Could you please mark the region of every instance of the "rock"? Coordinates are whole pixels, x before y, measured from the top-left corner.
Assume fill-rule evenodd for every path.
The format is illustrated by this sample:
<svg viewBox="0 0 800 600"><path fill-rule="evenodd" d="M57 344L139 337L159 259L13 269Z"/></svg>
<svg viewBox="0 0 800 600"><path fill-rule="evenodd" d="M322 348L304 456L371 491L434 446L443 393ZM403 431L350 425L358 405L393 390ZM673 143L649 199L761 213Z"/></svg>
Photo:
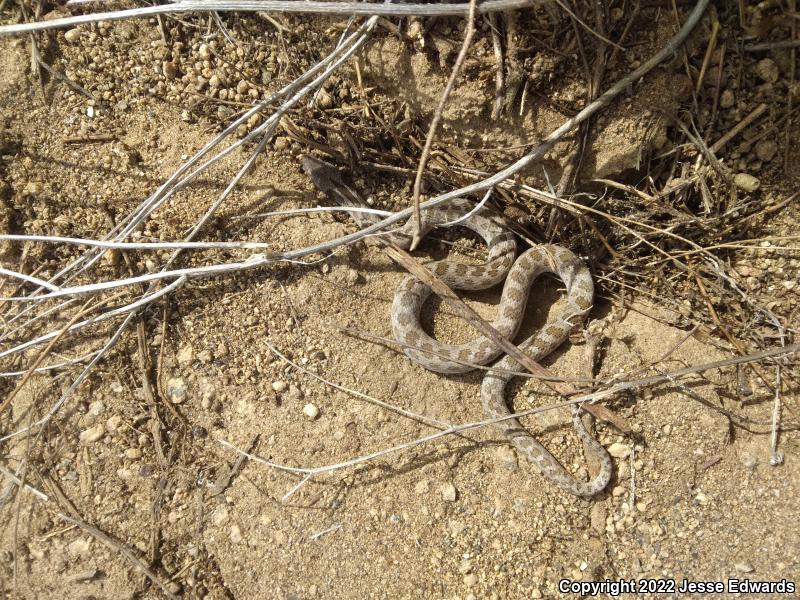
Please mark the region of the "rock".
<svg viewBox="0 0 800 600"><path fill-rule="evenodd" d="M188 366L192 363L193 357L193 349L191 345L187 345L182 347L179 351L177 355L177 360L180 366Z"/></svg>
<svg viewBox="0 0 800 600"><path fill-rule="evenodd" d="M226 506L220 504L214 511L212 515L212 522L217 526L221 526L228 520L229 516L228 510Z"/></svg>
<svg viewBox="0 0 800 600"><path fill-rule="evenodd" d="M766 58L759 61L756 66L756 72L759 78L768 83L775 83L779 77L779 70L777 65L771 58Z"/></svg>
<svg viewBox="0 0 800 600"><path fill-rule="evenodd" d="M81 442L86 444L93 443L101 439L105 433L105 429L104 424L100 423L85 430L80 433L79 438Z"/></svg>
<svg viewBox="0 0 800 600"><path fill-rule="evenodd" d="M241 543L243 539L241 528L237 524L231 525L230 534L230 538L232 543L237 544Z"/></svg>
<svg viewBox="0 0 800 600"><path fill-rule="evenodd" d="M444 500L450 502L454 502L457 497L457 491L455 487L452 483L444 483L440 488L441 493Z"/></svg>
<svg viewBox="0 0 800 600"><path fill-rule="evenodd" d="M348 268L345 275L345 280L347 284L351 286L356 284L360 278L358 271L352 268Z"/></svg>
<svg viewBox="0 0 800 600"><path fill-rule="evenodd" d="M198 53L199 57L204 60L207 60L211 58L211 52L207 44L204 43L199 46Z"/></svg>
<svg viewBox="0 0 800 600"><path fill-rule="evenodd" d="M749 454L743 454L740 458L742 464L745 468L750 469L754 469L757 464L757 459L753 456Z"/></svg>
<svg viewBox="0 0 800 600"><path fill-rule="evenodd" d="M607 450L610 455L615 458L622 459L627 458L630 454L630 445L623 443L617 442L610 445Z"/></svg>
<svg viewBox="0 0 800 600"><path fill-rule="evenodd" d="M281 393L285 392L288 388L288 383L279 380L272 382L271 386L273 390L277 393Z"/></svg>
<svg viewBox="0 0 800 600"><path fill-rule="evenodd" d="M81 36L81 32L79 28L73 28L64 33L64 37L66 41L72 44L78 41Z"/></svg>
<svg viewBox="0 0 800 600"><path fill-rule="evenodd" d="M464 583L467 587L473 587L478 581L478 577L475 573L471 573L466 575L463 579Z"/></svg>
<svg viewBox="0 0 800 600"><path fill-rule="evenodd" d="M426 480L420 480L415 486L415 492L419 495L423 495L429 493L429 482Z"/></svg>
<svg viewBox="0 0 800 600"><path fill-rule="evenodd" d="M755 152L758 159L764 162L768 162L772 160L778 151L778 145L774 140L766 139L760 142L756 145Z"/></svg>
<svg viewBox="0 0 800 600"><path fill-rule="evenodd" d="M592 507L590 514L590 520L591 528L598 534L602 534L605 530L607 514L605 503L601 502L596 502Z"/></svg>
<svg viewBox="0 0 800 600"><path fill-rule="evenodd" d="M333 107L333 100L329 93L325 90L321 89L316 98L318 106L322 109L329 109Z"/></svg>
<svg viewBox="0 0 800 600"><path fill-rule="evenodd" d="M106 427L109 432L113 432L119 429L119 428L122 423L122 417L118 415L111 416L106 422Z"/></svg>
<svg viewBox="0 0 800 600"><path fill-rule="evenodd" d="M170 61L164 61L162 64L162 71L165 77L171 80L176 78L178 74L178 70L177 66L174 62Z"/></svg>
<svg viewBox="0 0 800 600"><path fill-rule="evenodd" d="M94 417L100 416L105 410L105 406L103 402L99 400L90 403L89 407L88 414Z"/></svg>
<svg viewBox="0 0 800 600"><path fill-rule="evenodd" d="M72 556L77 557L87 554L90 548L91 544L91 538L79 538L67 545L67 550Z"/></svg>
<svg viewBox="0 0 800 600"><path fill-rule="evenodd" d="M167 381L166 390L167 395L173 404L181 404L186 400L188 388L186 382L183 378L177 377L179 378L171 378Z"/></svg>
<svg viewBox="0 0 800 600"><path fill-rule="evenodd" d="M518 456L514 448L508 445L502 445L497 448L495 452L495 462L497 466L506 470L513 472L518 469Z"/></svg>
<svg viewBox="0 0 800 600"><path fill-rule="evenodd" d="M311 403L307 403L303 408L303 412L305 416L312 420L317 418L319 414L319 410L315 405Z"/></svg>
<svg viewBox="0 0 800 600"><path fill-rule="evenodd" d="M720 96L720 107L724 109L730 108L734 105L735 101L735 96L732 90L728 89L724 89Z"/></svg>
<svg viewBox="0 0 800 600"><path fill-rule="evenodd" d="M733 181L736 187L746 192L754 192L760 187L760 183L759 179L747 173L739 173L734 176Z"/></svg>
<svg viewBox="0 0 800 600"><path fill-rule="evenodd" d="M135 460L141 457L142 453L141 449L133 447L134 448L129 448L125 450L124 454L127 459Z"/></svg>
<svg viewBox="0 0 800 600"><path fill-rule="evenodd" d="M746 573L754 572L754 568L749 563L745 562L739 562L734 564L734 568L739 572Z"/></svg>

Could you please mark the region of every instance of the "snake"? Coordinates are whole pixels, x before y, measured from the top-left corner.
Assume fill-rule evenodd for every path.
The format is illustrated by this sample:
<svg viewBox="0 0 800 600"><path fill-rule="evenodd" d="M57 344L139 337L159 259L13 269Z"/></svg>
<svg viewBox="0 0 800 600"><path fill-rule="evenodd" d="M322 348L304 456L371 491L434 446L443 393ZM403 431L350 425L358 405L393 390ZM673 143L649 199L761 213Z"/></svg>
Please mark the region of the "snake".
<svg viewBox="0 0 800 600"><path fill-rule="evenodd" d="M451 226L456 223L471 230L483 239L487 247L487 260L479 264L468 264L448 259L427 263L426 267L449 287L462 290L484 290L504 282L496 317L490 324L506 339L514 339L523 320L531 286L540 275L550 273L558 276L566 288L566 300L560 311L539 330L517 346L535 361L540 361L563 343L592 307L594 290L591 274L587 266L567 248L549 244L532 246L517 257L517 244L513 233L506 228L501 218L463 198L457 198L425 211L419 238L435 228ZM525 369L512 357L507 355L487 371L481 386L481 402L485 415L520 454L539 471L544 478L572 495L589 498L604 490L612 476L612 460L605 448L591 436L581 420L578 407L573 405L573 426L577 435L597 460L600 469L594 478L586 482L577 479L511 415L505 396L507 387L514 374ZM431 371L446 374L465 373L487 364L501 355L503 350L483 335L462 344L445 344L427 334L420 323L420 311L433 290L411 274L402 280L394 295L390 315L393 334L410 360ZM341 207L360 209L347 212L361 228L380 222L381 216L363 209L368 207L354 190L345 184L337 168L311 155L304 155L301 160L304 169L316 188ZM381 237L404 249L411 247L417 224L410 220L402 226L385 234Z"/></svg>

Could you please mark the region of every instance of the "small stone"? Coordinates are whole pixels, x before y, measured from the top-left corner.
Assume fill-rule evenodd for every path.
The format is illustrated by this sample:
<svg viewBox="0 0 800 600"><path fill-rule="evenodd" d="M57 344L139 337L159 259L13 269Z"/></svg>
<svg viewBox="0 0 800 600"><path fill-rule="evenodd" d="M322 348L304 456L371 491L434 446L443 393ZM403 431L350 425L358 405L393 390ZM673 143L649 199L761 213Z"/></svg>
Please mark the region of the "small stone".
<svg viewBox="0 0 800 600"><path fill-rule="evenodd" d="M734 105L735 101L735 96L732 90L726 89L720 94L720 107L724 109L730 108Z"/></svg>
<svg viewBox="0 0 800 600"><path fill-rule="evenodd" d="M415 484L415 492L419 495L424 495L428 493L429 489L429 482L426 480L421 480Z"/></svg>
<svg viewBox="0 0 800 600"><path fill-rule="evenodd" d="M759 188L760 184L759 179L747 173L739 173L734 176L733 181L736 187L746 192L754 192Z"/></svg>
<svg viewBox="0 0 800 600"><path fill-rule="evenodd" d="M93 443L101 439L105 432L105 426L101 423L96 425L81 432L79 436L80 441L86 444Z"/></svg>
<svg viewBox="0 0 800 600"><path fill-rule="evenodd" d="M217 526L221 526L228 520L229 516L228 510L226 506L220 504L214 511L212 515L212 522Z"/></svg>
<svg viewBox="0 0 800 600"><path fill-rule="evenodd" d="M607 450L610 455L615 458L622 459L627 458L630 454L630 445L621 442L617 442L610 445Z"/></svg>
<svg viewBox="0 0 800 600"><path fill-rule="evenodd" d="M754 571L753 566L746 562L740 562L734 564L734 568L738 571L744 573L749 573Z"/></svg>
<svg viewBox="0 0 800 600"><path fill-rule="evenodd" d="M237 544L241 543L243 539L241 528L237 524L231 525L230 534L230 538L232 543Z"/></svg>
<svg viewBox="0 0 800 600"><path fill-rule="evenodd" d="M207 44L204 43L200 45L198 50L198 54L201 59L206 60L211 57L211 53L209 48Z"/></svg>
<svg viewBox="0 0 800 600"><path fill-rule="evenodd" d="M122 417L118 415L111 416L106 422L106 427L109 432L113 432L119 429L122 423Z"/></svg>
<svg viewBox="0 0 800 600"><path fill-rule="evenodd" d="M607 510L604 502L596 502L592 507L590 514L590 521L591 527L597 534L601 534L605 531L605 527L607 515Z"/></svg>
<svg viewBox="0 0 800 600"><path fill-rule="evenodd" d="M464 584L468 587L473 587L478 581L478 577L475 573L471 573L463 577Z"/></svg>
<svg viewBox="0 0 800 600"><path fill-rule="evenodd" d="M497 448L495 452L495 461L498 466L509 471L513 472L518 469L518 459L517 452L511 446L503 445Z"/></svg>
<svg viewBox="0 0 800 600"><path fill-rule="evenodd" d="M132 460L136 460L142 456L142 451L138 448L127 448L124 453L125 457Z"/></svg>
<svg viewBox="0 0 800 600"><path fill-rule="evenodd" d="M89 551L91 544L91 539L87 538L79 538L67 545L67 549L69 553L73 556L77 557L85 555Z"/></svg>
<svg viewBox="0 0 800 600"><path fill-rule="evenodd" d="M95 417L100 416L105 410L105 406L103 402L99 400L90 403L89 407L88 414Z"/></svg>
<svg viewBox="0 0 800 600"><path fill-rule="evenodd" d="M249 85L246 80L241 80L237 83L236 90L238 94L246 94L249 89Z"/></svg>
<svg viewBox="0 0 800 600"><path fill-rule="evenodd" d="M222 83L221 79L218 75L214 74L209 80L209 86L213 89L217 89L221 87Z"/></svg>
<svg viewBox="0 0 800 600"><path fill-rule="evenodd" d="M66 41L70 43L74 43L78 41L81 35L81 32L79 28L73 28L64 33L64 37Z"/></svg>
<svg viewBox="0 0 800 600"><path fill-rule="evenodd" d="M333 107L333 100L329 93L325 89L321 89L317 96L317 103L320 108L325 109L329 109Z"/></svg>
<svg viewBox="0 0 800 600"><path fill-rule="evenodd" d="M281 393L285 392L288 388L288 383L279 380L272 382L271 386L273 390L277 393Z"/></svg>
<svg viewBox="0 0 800 600"><path fill-rule="evenodd" d="M444 500L450 502L454 502L457 497L457 492L455 486L451 483L444 483L440 488L441 493Z"/></svg>
<svg viewBox="0 0 800 600"><path fill-rule="evenodd" d="M756 72L760 79L768 83L775 83L779 77L779 70L777 65L771 58L765 58L758 62L756 66Z"/></svg>
<svg viewBox="0 0 800 600"><path fill-rule="evenodd" d="M319 409L312 403L307 403L303 408L303 412L305 416L312 420L317 418L319 414Z"/></svg>
<svg viewBox="0 0 800 600"><path fill-rule="evenodd" d="M193 348L188 345L182 347L179 351L177 355L177 360L180 366L188 366L192 363L193 357Z"/></svg>
<svg viewBox="0 0 800 600"><path fill-rule="evenodd" d="M298 400L302 399L304 395L302 391L296 386L290 384L288 389L287 396L290 400Z"/></svg>
<svg viewBox="0 0 800 600"><path fill-rule="evenodd" d="M772 160L778 151L778 145L774 140L766 139L760 142L756 145L755 152L758 159L764 162L768 162Z"/></svg>
<svg viewBox="0 0 800 600"><path fill-rule="evenodd" d="M708 500L708 497L702 492L698 492L695 496L694 500L695 500L698 504L703 505L707 504Z"/></svg>
<svg viewBox="0 0 800 600"><path fill-rule="evenodd" d="M175 79L178 74L178 70L177 66L174 62L170 61L164 61L162 64L162 71L164 75L167 79Z"/></svg>
<svg viewBox="0 0 800 600"><path fill-rule="evenodd" d="M533 588L531 591L531 597L535 599L539 599L543 598L543 595L541 591L537 588Z"/></svg>
<svg viewBox="0 0 800 600"><path fill-rule="evenodd" d="M187 394L187 384L183 378L177 377L179 378L170 378L167 382L166 389L167 395L173 404L181 404L186 400Z"/></svg>
<svg viewBox="0 0 800 600"><path fill-rule="evenodd" d="M354 269L348 268L346 272L345 279L346 283L351 286L356 284L359 279L359 272Z"/></svg>
<svg viewBox="0 0 800 600"><path fill-rule="evenodd" d="M754 469L757 464L757 459L753 456L749 454L743 454L740 459L744 467L750 469Z"/></svg>

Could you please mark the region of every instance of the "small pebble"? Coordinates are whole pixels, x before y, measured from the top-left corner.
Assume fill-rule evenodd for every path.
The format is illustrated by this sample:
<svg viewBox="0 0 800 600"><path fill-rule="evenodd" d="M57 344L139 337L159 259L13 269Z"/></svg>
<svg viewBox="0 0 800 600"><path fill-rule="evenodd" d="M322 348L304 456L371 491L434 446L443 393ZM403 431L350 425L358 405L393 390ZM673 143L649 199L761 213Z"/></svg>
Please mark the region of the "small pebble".
<svg viewBox="0 0 800 600"><path fill-rule="evenodd" d="M605 527L607 515L607 510L604 502L596 502L592 507L590 513L590 523L592 528L596 533L601 534L605 531Z"/></svg>
<svg viewBox="0 0 800 600"><path fill-rule="evenodd" d="M450 502L454 502L457 497L457 492L455 486L451 483L444 483L440 489L441 493L444 500Z"/></svg>
<svg viewBox="0 0 800 600"><path fill-rule="evenodd" d="M79 28L73 28L64 33L64 37L66 41L70 43L74 43L78 41L81 35L81 32Z"/></svg>
<svg viewBox="0 0 800 600"><path fill-rule="evenodd" d="M756 145L755 152L758 159L764 162L768 162L772 160L778 151L778 145L774 140L766 139L760 142Z"/></svg>
<svg viewBox="0 0 800 600"><path fill-rule="evenodd" d="M312 403L307 403L303 408L304 415L310 419L316 419L319 414L319 409Z"/></svg>
<svg viewBox="0 0 800 600"><path fill-rule="evenodd" d="M138 448L127 448L124 453L126 458L133 460L139 459L142 455L142 451Z"/></svg>
<svg viewBox="0 0 800 600"><path fill-rule="evenodd" d="M346 272L345 280L348 285L354 285L358 282L359 278L359 272L354 269L348 268Z"/></svg>
<svg viewBox="0 0 800 600"><path fill-rule="evenodd" d="M324 109L328 109L333 107L333 100L329 93L322 88L317 96L317 103L320 108Z"/></svg>
<svg viewBox="0 0 800 600"><path fill-rule="evenodd" d="M114 432L119 428L122 423L122 417L118 415L111 416L106 422L106 427L109 432Z"/></svg>
<svg viewBox="0 0 800 600"><path fill-rule="evenodd" d="M424 495L428 493L429 489L429 482L426 480L420 480L415 486L415 492L419 495Z"/></svg>
<svg viewBox="0 0 800 600"><path fill-rule="evenodd" d="M80 538L75 540L67 545L67 549L70 554L74 556L80 556L84 555L89 551L91 544L91 539L87 538Z"/></svg>
<svg viewBox="0 0 800 600"><path fill-rule="evenodd" d="M281 380L272 382L271 386L273 390L277 393L281 393L285 392L288 388L288 384Z"/></svg>
<svg viewBox="0 0 800 600"><path fill-rule="evenodd" d="M473 587L478 581L478 577L475 573L471 573L463 577L464 584L468 587Z"/></svg>
<svg viewBox="0 0 800 600"><path fill-rule="evenodd" d="M180 366L187 366L191 364L193 360L193 349L191 345L187 345L182 347L179 351L177 355L177 360Z"/></svg>
<svg viewBox="0 0 800 600"><path fill-rule="evenodd" d="M230 538L232 543L237 544L241 543L243 538L241 530L238 525L235 524L231 526L230 534Z"/></svg>
<svg viewBox="0 0 800 600"><path fill-rule="evenodd" d="M771 58L764 58L756 64L756 74L764 81L768 83L775 83L779 77L779 70L777 65Z"/></svg>
<svg viewBox="0 0 800 600"><path fill-rule="evenodd" d="M164 61L162 65L162 71L164 75L167 79L175 79L178 74L178 70L177 66L174 62L170 61Z"/></svg>
<svg viewBox="0 0 800 600"><path fill-rule="evenodd" d="M105 404L101 401L97 400L90 403L89 407L88 414L95 417L100 416L105 410Z"/></svg>
<svg viewBox="0 0 800 600"><path fill-rule="evenodd" d="M617 442L610 445L607 450L610 455L615 458L622 459L627 458L630 454L630 445L621 442Z"/></svg>
<svg viewBox="0 0 800 600"><path fill-rule="evenodd" d="M167 382L166 389L167 395L173 404L181 404L186 400L187 394L187 384L183 378L177 377L179 378L170 378Z"/></svg>
<svg viewBox="0 0 800 600"><path fill-rule="evenodd" d="M738 571L744 573L749 573L755 570L749 563L745 562L734 563L734 568Z"/></svg>
<svg viewBox="0 0 800 600"><path fill-rule="evenodd" d="M735 96L732 90L726 89L721 93L720 100L720 107L724 109L730 108L734 105L735 101Z"/></svg>
<svg viewBox="0 0 800 600"><path fill-rule="evenodd" d="M101 423L94 426L83 431L79 436L80 441L87 444L96 442L102 438L105 432L105 426Z"/></svg>
<svg viewBox="0 0 800 600"><path fill-rule="evenodd" d="M759 179L747 173L739 173L734 176L733 181L738 188L746 192L754 192L759 188L760 184Z"/></svg>
<svg viewBox="0 0 800 600"><path fill-rule="evenodd" d="M497 466L512 472L516 471L518 468L518 459L517 452L511 446L503 445L497 448L495 452L495 461Z"/></svg>

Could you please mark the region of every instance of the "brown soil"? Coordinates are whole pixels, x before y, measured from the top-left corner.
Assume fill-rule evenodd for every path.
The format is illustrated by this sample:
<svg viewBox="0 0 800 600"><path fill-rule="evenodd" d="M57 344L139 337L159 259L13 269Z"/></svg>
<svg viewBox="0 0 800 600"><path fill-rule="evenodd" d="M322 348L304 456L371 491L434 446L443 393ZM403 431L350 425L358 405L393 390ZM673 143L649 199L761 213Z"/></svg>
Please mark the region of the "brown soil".
<svg viewBox="0 0 800 600"><path fill-rule="evenodd" d="M266 345L329 381L427 417L454 424L481 421L479 372L451 378L427 372L390 347L343 334L344 326L389 338L388 307L403 273L376 247L359 243L310 266L287 264L254 272L192 281L143 316L155 405L144 391L135 327L130 329L40 436L0 443L0 465L16 471L27 457L26 482L47 495L46 501L0 477L0 598L161 598L165 593L133 566L133 558L146 565L170 592L186 598L501 598L578 597L558 592L559 580L591 581L660 578L706 581L796 579L800 570L797 370L784 369L782 466L770 466L771 393L752 371L727 368L688 381L617 396L607 406L632 427L631 437L600 421L596 436L615 453L616 474L607 492L592 501L573 498L548 483L491 428L474 430L315 478L285 500L300 478L249 460L234 468L237 456L221 439L275 463L298 467L326 466L433 434L432 428L326 384L290 366ZM39 36L43 59L96 97L92 101L53 77L40 84L30 69L30 38L0 38L0 231L99 238L252 101L277 89L330 50L345 21L307 16L280 17L284 34L261 15L222 16L237 45L227 44L220 29L195 15L165 22L166 43L155 20L103 23ZM460 19L432 22L423 45L378 29L359 57L335 74L314 106L294 111L255 168L208 225L202 239L270 241L278 250L302 247L354 231L351 220L326 214L269 219L242 216L323 203L298 165L312 138L346 154L353 135L370 163L403 151L398 164L412 169L464 33ZM575 191L598 191L600 178L636 185L656 156L675 151L680 133L670 116L690 114L711 144L763 102L768 112L716 155L735 173L748 173L761 181L757 192L738 191L740 203L778 204L797 188L798 165L784 158L800 141L799 118L784 119L787 100L800 101L790 50L736 54L734 41L748 34L756 42L785 39L789 27L763 28L773 14L747 10L748 29L740 29L735 3L717 3L728 57L714 56L704 90L692 91L710 37L708 17L676 59L651 72L594 122ZM507 112L492 120L496 66L488 24L482 21L462 79L448 105L433 162L459 151L476 169L497 170L579 110L587 97L586 69L549 31L575 36L569 20L555 8L520 16L519 64L528 88L506 95ZM719 329L703 327L687 339L694 310L706 311L697 291L671 298L648 295L652 272L622 304L613 284L598 279L599 298L591 316L606 323L596 377L641 376L670 349L676 350L657 367L664 372L736 355ZM789 251L736 253L729 259L753 299L797 327L798 242L773 242ZM180 240L245 160L239 152L166 204L141 230L141 240ZM648 2L607 71L601 90L657 51L674 32L671 3ZM0 419L0 437L43 415L80 371L76 367L34 377ZM565 412L551 411L524 422L580 478L592 474ZM0 242L1 266L47 277L79 252L75 247ZM412 178L361 167L348 172L353 185L388 210L407 206ZM556 185L575 145L569 136L524 176L534 186ZM110 253L94 272L96 278L111 279L146 271L169 255L138 252L125 261ZM544 364L562 376L587 377L585 345L579 333ZM423 316L440 339L469 340L471 328L433 300ZM794 201L751 230L751 237L795 235L800 209ZM527 380L512 387L515 410L559 401L545 385ZM555 281L540 283L524 333L542 325L559 293ZM529 200L523 208L530 237L541 241L551 214ZM246 252L214 250L181 259L180 266L231 262ZM318 122L327 115L373 123L373 129L332 128L323 140ZM102 329L72 341L64 356L79 356L104 338ZM482 316L491 316L498 294L485 293L467 300ZM35 348L22 358L2 361L2 371L25 369L38 352ZM446 233L462 254L480 256L479 244ZM420 256L443 256L441 238L427 242ZM613 8L608 17L618 36L625 16ZM401 133L407 146L395 146L381 123ZM319 410L315 419L303 413L307 403ZM19 379L4 382L3 399ZM772 383L776 368L762 364Z"/></svg>

